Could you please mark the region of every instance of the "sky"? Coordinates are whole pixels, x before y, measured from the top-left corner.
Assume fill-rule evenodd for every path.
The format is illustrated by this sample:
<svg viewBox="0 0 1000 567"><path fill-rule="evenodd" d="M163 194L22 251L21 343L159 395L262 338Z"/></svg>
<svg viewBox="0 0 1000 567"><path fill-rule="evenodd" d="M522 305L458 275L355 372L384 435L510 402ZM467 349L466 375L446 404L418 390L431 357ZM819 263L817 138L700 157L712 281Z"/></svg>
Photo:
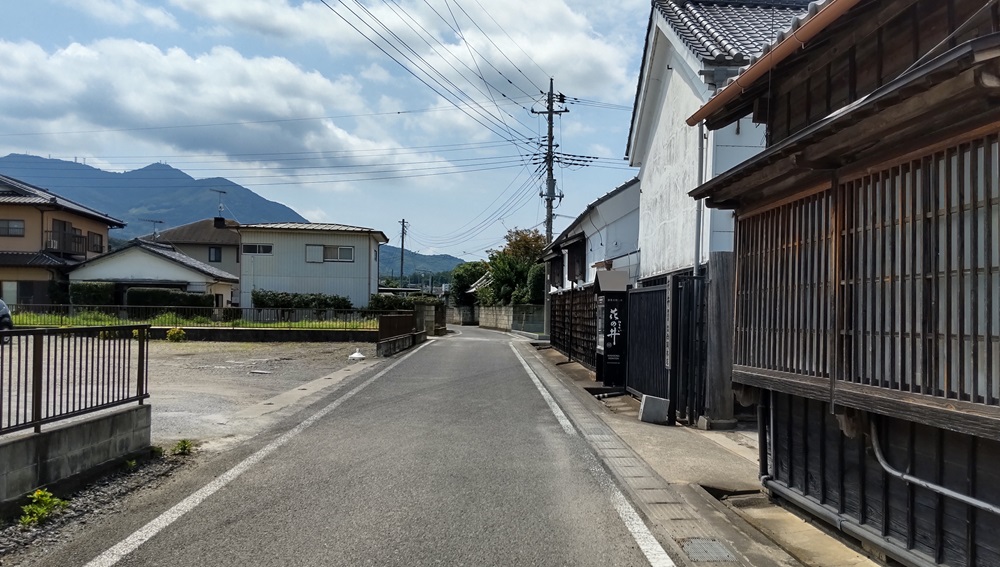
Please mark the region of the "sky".
<svg viewBox="0 0 1000 567"><path fill-rule="evenodd" d="M423 253L446 253L468 260L484 259L486 249L502 247L507 229L535 227L544 232L544 172L538 164L547 132L543 112L550 78L566 101L554 124L554 141L563 157L556 170L555 236L593 200L638 174L623 161L650 6L649 0L335 0L292 2L285 0L37 0L4 3L0 50L0 155L22 153L83 162L103 170L123 172L157 162L168 164L196 178L225 177L300 213L309 220L370 227L384 232L398 247L402 218L409 223L405 248Z"/></svg>

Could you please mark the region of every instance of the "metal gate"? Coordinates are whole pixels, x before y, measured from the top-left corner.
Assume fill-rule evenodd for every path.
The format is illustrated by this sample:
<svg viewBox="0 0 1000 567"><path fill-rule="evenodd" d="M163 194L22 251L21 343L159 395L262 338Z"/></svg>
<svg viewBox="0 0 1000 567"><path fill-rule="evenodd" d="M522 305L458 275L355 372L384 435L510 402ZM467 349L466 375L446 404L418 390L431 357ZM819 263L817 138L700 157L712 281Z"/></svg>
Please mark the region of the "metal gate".
<svg viewBox="0 0 1000 567"><path fill-rule="evenodd" d="M671 367L670 378L676 381L678 419L692 423L705 413L706 385L706 344L704 334L705 308L704 276L681 276L674 278L673 300L674 304L671 310L674 315L674 329L672 347L674 357Z"/></svg>
<svg viewBox="0 0 1000 567"><path fill-rule="evenodd" d="M675 417L691 423L704 413L706 392L706 346L704 334L705 307L704 278L700 276L685 275L668 277L665 285L629 290L629 297L627 390L634 395L649 395L671 400L669 423L673 423Z"/></svg>
<svg viewBox="0 0 1000 567"><path fill-rule="evenodd" d="M631 289L628 294L628 359L626 385L628 391L636 395L646 394L663 398L670 398L668 387L668 372L665 364L667 332L666 334L668 285Z"/></svg>

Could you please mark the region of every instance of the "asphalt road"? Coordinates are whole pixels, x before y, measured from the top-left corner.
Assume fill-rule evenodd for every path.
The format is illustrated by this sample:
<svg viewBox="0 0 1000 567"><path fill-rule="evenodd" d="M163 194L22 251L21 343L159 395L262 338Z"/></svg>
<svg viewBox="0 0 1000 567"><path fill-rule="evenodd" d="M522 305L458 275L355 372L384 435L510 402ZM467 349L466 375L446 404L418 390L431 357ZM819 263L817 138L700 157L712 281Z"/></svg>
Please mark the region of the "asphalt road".
<svg viewBox="0 0 1000 567"><path fill-rule="evenodd" d="M51 551L38 565L230 566L331 565L562 565L627 566L649 564L616 506L616 494L605 476L594 472L594 459L581 436L568 435L510 347L508 335L477 329L462 329L462 334L431 342L392 365L387 363L351 378L308 407L231 450L218 455L164 487L128 501L119 512L87 525L87 533Z"/></svg>

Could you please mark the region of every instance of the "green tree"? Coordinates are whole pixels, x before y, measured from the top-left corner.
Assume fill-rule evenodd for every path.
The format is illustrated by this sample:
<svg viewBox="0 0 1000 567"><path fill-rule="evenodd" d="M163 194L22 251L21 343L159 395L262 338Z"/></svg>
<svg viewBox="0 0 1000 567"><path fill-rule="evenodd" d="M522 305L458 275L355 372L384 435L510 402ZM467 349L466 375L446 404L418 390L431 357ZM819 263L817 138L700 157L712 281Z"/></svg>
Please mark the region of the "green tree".
<svg viewBox="0 0 1000 567"><path fill-rule="evenodd" d="M480 303L487 304L506 305L516 303L530 303L538 294L533 294L529 282L529 273L538 262L545 246L544 236L536 229L514 229L509 230L505 237L506 245L502 250L489 250L489 267L492 278L489 295L480 295Z"/></svg>
<svg viewBox="0 0 1000 567"><path fill-rule="evenodd" d="M458 305L470 305L474 303L476 298L467 294L468 289L488 271L487 263L482 261L465 262L455 267L451 274L451 279L452 285L450 291Z"/></svg>

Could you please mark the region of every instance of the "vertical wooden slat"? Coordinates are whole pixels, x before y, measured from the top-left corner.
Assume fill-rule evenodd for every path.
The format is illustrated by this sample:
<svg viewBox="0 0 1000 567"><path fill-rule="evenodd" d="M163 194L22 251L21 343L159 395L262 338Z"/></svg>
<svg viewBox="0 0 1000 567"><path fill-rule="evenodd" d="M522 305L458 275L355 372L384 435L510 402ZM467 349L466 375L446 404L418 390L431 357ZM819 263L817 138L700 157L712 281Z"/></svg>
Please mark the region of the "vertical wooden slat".
<svg viewBox="0 0 1000 567"><path fill-rule="evenodd" d="M985 366L985 403L991 405L995 403L993 396L993 330L992 326L994 309L993 300L993 291L1000 282L993 282L993 253L994 247L1000 253L1000 243L994 243L992 236L993 228L993 193L998 188L994 176L998 174L994 169L994 160L997 153L997 137L989 137L985 145L983 165L984 193L986 200L984 235L984 262L986 270L985 289L985 342L986 353Z"/></svg>
<svg viewBox="0 0 1000 567"><path fill-rule="evenodd" d="M910 383L909 388L910 393L918 391L918 375L923 376L923 369L920 352L918 348L918 335L919 323L917 316L920 271L917 267L918 255L918 216L920 212L918 203L923 203L921 197L923 190L922 180L924 173L924 162L914 162L910 177L911 188L910 197L910 236L909 241L911 245L909 260L910 279L909 332Z"/></svg>
<svg viewBox="0 0 1000 567"><path fill-rule="evenodd" d="M944 260L943 295L943 311L939 311L939 317L943 317L944 323L943 344L936 341L935 350L939 352L943 345L945 360L943 382L944 396L951 398L953 392L957 392L953 364L954 360L952 344L953 336L953 274L953 235L954 227L952 211L953 203L952 197L955 172L952 150L948 150L944 156L944 174L938 189L943 195L944 251L938 255ZM942 242L938 241L939 247Z"/></svg>
<svg viewBox="0 0 1000 567"><path fill-rule="evenodd" d="M967 147L961 146L956 153L957 162L955 173L952 180L955 184L954 191L949 191L956 199L957 231L949 231L949 237L955 239L957 274L952 279L957 280L957 297L956 312L950 312L952 317L957 317L957 348L958 354L956 362L957 371L955 378L958 383L958 399L967 399L969 391L967 383L967 371L965 328L966 313L965 308L965 271L966 267L965 252L966 230L965 216L966 200L970 195L967 184L966 169L968 163L965 152ZM949 351L955 350L955 346L948 344Z"/></svg>
<svg viewBox="0 0 1000 567"><path fill-rule="evenodd" d="M889 241L888 246L890 254L888 268L890 275L890 294L889 307L890 313L887 322L888 328L890 383L893 389L902 389L900 365L902 357L898 347L902 336L902 330L899 318L901 310L901 296L896 292L900 285L902 273L899 264L900 256L897 252L902 242L903 226L902 215L898 213L902 206L903 166L895 169L891 178L893 183L887 192L890 204L889 219Z"/></svg>
<svg viewBox="0 0 1000 567"><path fill-rule="evenodd" d="M969 170L971 174L971 184L966 193L971 203L969 207L969 234L971 238L969 256L969 313L970 317L969 326L969 337L972 341L971 349L972 363L969 370L972 377L972 391L970 392L973 402L979 402L983 394L979 390L979 255L984 243L980 243L979 224L980 195L984 188L982 174L983 161L979 157L979 153L982 149L982 140L976 140L969 151Z"/></svg>

